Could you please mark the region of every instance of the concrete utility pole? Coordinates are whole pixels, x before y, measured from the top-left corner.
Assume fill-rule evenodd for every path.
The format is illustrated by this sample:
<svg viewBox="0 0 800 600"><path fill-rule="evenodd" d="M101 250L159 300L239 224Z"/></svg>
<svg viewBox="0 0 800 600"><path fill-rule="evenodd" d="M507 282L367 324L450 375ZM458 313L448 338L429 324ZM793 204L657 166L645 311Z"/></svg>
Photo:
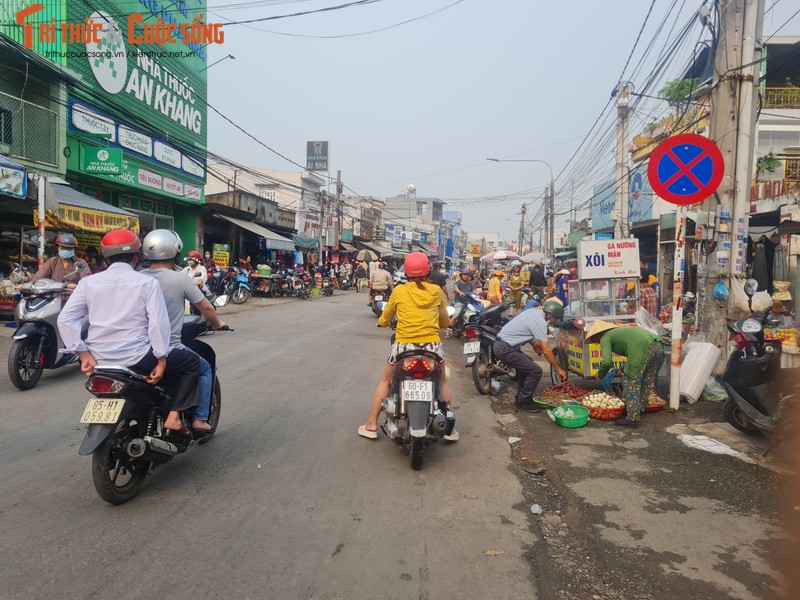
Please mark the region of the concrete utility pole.
<svg viewBox="0 0 800 600"><path fill-rule="evenodd" d="M336 248L338 251L338 246L340 239L342 216L342 205L341 197L343 188L341 178L341 171L337 169L336 190L336 209L335 213L337 216L337 221L335 229L336 235L335 237L336 241Z"/></svg>
<svg viewBox="0 0 800 600"><path fill-rule="evenodd" d="M616 90L617 108L615 188L615 215L614 238L623 238L629 236L629 217L628 188L627 184L628 170L629 122L628 118L630 110L629 105L631 88L629 83L620 83Z"/></svg>
<svg viewBox="0 0 800 600"><path fill-rule="evenodd" d="M521 212L520 225L518 239L518 253L522 256L522 249L524 241L524 228L526 213L526 205L523 203L521 206Z"/></svg>
<svg viewBox="0 0 800 600"><path fill-rule="evenodd" d="M717 232L718 240L701 259L698 269L698 328L702 327L709 341L723 350L716 371L725 367L728 334L726 324L727 310L713 298L713 289L721 277L730 290L730 275L742 275L745 269L746 221L753 170L754 137L756 122L755 113L760 75L761 42L765 0L732 0L720 4L720 32L714 62L714 75L711 102L710 136L720 149L724 159L725 173L717 193L704 202L703 209L719 217L727 214L730 225L725 232L721 226Z"/></svg>
<svg viewBox="0 0 800 600"><path fill-rule="evenodd" d="M549 212L550 214L549 205L550 205L549 198L549 187L545 187L543 206L544 211L542 251L547 255L550 253L549 235Z"/></svg>
<svg viewBox="0 0 800 600"><path fill-rule="evenodd" d="M549 188L549 232L550 254L553 255L555 251L554 226L555 219L554 198L555 197L554 182L551 174L551 180Z"/></svg>

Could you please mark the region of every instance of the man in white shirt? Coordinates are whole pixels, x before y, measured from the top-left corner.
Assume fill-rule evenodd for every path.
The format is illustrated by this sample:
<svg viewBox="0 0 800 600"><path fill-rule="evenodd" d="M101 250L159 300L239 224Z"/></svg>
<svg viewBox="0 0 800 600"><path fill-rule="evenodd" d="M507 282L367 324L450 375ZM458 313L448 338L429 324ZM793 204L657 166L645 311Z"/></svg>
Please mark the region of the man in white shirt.
<svg viewBox="0 0 800 600"><path fill-rule="evenodd" d="M170 411L164 423L165 428L179 435L190 437L192 433L182 423L180 412L197 405L196 387L199 374L199 357L188 350L170 349L170 322L161 288L155 279L134 271L141 243L137 235L128 230L121 229L108 232L101 241L101 250L109 265L107 270L80 280L59 316L58 325L65 347L65 351L77 354L81 361L81 369L88 377L97 363L124 366L147 376L148 383L155 384L167 374L164 382L171 395ZM89 329L85 342L81 338L81 321L86 314L89 318Z"/></svg>

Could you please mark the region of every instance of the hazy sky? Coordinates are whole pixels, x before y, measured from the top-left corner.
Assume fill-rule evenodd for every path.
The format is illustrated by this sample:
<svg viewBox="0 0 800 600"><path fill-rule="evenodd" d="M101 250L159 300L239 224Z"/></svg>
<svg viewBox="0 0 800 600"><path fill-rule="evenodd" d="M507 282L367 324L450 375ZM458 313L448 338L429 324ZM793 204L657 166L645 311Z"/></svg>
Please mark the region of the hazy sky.
<svg viewBox="0 0 800 600"><path fill-rule="evenodd" d="M467 230L496 231L513 240L518 236L520 203L532 201L529 228L538 229L542 203L535 199L550 180L547 166L534 163L491 163L485 157L546 160L558 176L608 103L653 0L580 0L551 2L529 0L383 0L370 4L317 14L244 25L227 25L225 45L210 48L209 64L227 54L236 56L208 69L209 102L270 147L304 165L306 140L329 140L332 172L341 169L344 183L361 195L390 196L400 194L407 184L415 183L419 195L452 200L447 209L462 211ZM675 79L690 60L696 43L708 37L699 24L692 25L682 44L672 51L668 49L702 1L657 0L624 77L654 96L661 85L647 83L661 57L669 57L659 81ZM592 186L610 178L613 167L612 145L613 111L607 110L596 137L585 145L593 151L572 164L556 183L558 212L586 204ZM292 170L294 166L252 141L209 111L209 150L247 165ZM342 4L349 0L266 0L247 10L223 9L233 0L210 0L209 21L240 20L286 14ZM781 27L798 10L795 0L767 0L766 35ZM643 98L632 119L632 134L666 113L667 107L657 100ZM337 38L308 37L355 34L383 28L450 6L437 14L377 33ZM800 34L800 16L781 29L780 35ZM560 216L555 228L562 229L565 216Z"/></svg>

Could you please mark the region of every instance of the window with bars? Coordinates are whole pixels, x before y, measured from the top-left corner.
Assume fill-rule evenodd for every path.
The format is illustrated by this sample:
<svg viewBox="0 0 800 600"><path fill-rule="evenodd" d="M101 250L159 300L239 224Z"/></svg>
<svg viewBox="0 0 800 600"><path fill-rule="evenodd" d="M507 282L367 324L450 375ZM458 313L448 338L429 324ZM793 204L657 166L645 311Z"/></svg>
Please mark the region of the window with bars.
<svg viewBox="0 0 800 600"><path fill-rule="evenodd" d="M784 176L787 181L794 182L800 182L800 158L795 158L793 159L786 159L785 164L785 174Z"/></svg>

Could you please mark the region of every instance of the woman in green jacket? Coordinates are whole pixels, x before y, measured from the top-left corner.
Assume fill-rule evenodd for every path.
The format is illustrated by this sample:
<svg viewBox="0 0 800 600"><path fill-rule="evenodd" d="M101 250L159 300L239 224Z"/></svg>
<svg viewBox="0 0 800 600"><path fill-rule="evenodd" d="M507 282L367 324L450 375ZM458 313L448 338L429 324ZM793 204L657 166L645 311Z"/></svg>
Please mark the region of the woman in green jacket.
<svg viewBox="0 0 800 600"><path fill-rule="evenodd" d="M615 425L627 427L638 427L649 397L655 390L656 378L663 361L663 349L659 338L642 327L634 326L617 326L598 319L592 325L584 340L588 343L599 343L601 347L601 362L597 375L597 379L602 379L613 366L613 354L625 356L626 362L622 373L624 396L627 411L626 418L616 420Z"/></svg>

